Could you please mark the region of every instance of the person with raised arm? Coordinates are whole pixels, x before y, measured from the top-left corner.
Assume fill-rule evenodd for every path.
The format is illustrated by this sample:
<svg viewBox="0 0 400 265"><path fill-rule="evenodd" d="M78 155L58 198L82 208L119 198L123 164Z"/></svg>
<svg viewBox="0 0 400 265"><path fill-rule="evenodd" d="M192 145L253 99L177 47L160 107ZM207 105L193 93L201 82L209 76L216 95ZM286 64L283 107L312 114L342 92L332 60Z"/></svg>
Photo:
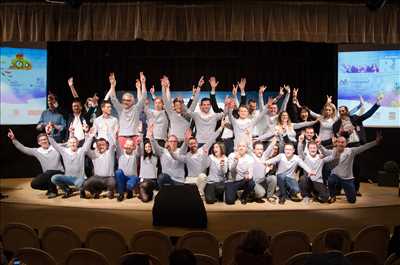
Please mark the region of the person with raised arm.
<svg viewBox="0 0 400 265"><path fill-rule="evenodd" d="M307 175L301 176L299 182L300 182L301 192L305 202L308 203L312 195L314 195L315 200L319 202L324 203L328 202L329 198L329 192L327 187L324 183L322 173L323 167L325 163L330 162L337 158L335 152L328 156L320 155L318 151L320 140L314 141L310 140L307 144L307 147L303 147L306 145L304 143L306 138L304 134L300 134L297 149L299 157L315 172L315 175ZM308 152L307 153L303 150L307 148Z"/></svg>
<svg viewBox="0 0 400 265"><path fill-rule="evenodd" d="M114 142L118 141L117 140L117 135L119 128L118 123L118 119L112 116L112 103L106 100L101 103L101 105L102 115L96 118L93 124L94 128L97 133L97 137L95 138L103 138L110 141L111 140ZM110 140L109 137L113 137Z"/></svg>
<svg viewBox="0 0 400 265"><path fill-rule="evenodd" d="M152 200L153 196L153 191L158 188L157 178L158 166L158 158L154 153L152 145L150 141L147 139L141 142L140 155L140 172L139 179L140 177L139 192L139 199L143 202L148 202Z"/></svg>
<svg viewBox="0 0 400 265"><path fill-rule="evenodd" d="M228 114L224 117L225 127L222 132L221 139L223 140L225 149L225 153L228 154L232 153L234 149L234 139L233 128L229 120ZM219 107L216 98L216 88L219 82L217 81L215 77L210 77L209 81L211 88L210 95L210 99L212 108L215 113L220 113L225 110ZM225 101L229 104L228 107L233 109L232 115L236 118L238 117L237 108L239 104L237 97L237 93L238 85L233 85L232 96L228 96ZM245 96L241 96L241 101L240 105L245 103Z"/></svg>
<svg viewBox="0 0 400 265"><path fill-rule="evenodd" d="M186 148L182 150L182 152L178 154L171 151L170 153L173 158L186 164L188 170L188 174L185 179L185 183L190 184L196 184L198 188L200 195L204 198L204 190L206 183L206 179L207 177L205 173L206 171L205 160L207 159L209 147L214 143L216 139L221 133L224 126L224 122L222 120L220 128L212 133L209 137L206 143L199 148L197 138L193 137L190 130L186 133L185 138L185 146L187 145L189 149L189 152L186 152Z"/></svg>
<svg viewBox="0 0 400 265"><path fill-rule="evenodd" d="M225 200L226 204L234 204L237 198L237 190L243 190L240 200L242 204L246 204L249 200L250 193L254 191L255 183L253 177L253 166L254 160L251 155L248 154L248 141L244 140L240 140L237 146L236 151L228 156L228 164L229 172L230 176L225 184Z"/></svg>
<svg viewBox="0 0 400 265"><path fill-rule="evenodd" d="M9 128L8 136L11 141L16 148L23 153L27 155L35 157L39 162L43 171L31 180L31 188L39 190L46 190L48 198L55 198L58 193L57 188L51 181L51 177L56 174L63 174L64 169L62 164L60 155L49 143L48 136L44 133L38 134L37 138L38 148L30 148L25 146L18 141L15 136L12 130Z"/></svg>
<svg viewBox="0 0 400 265"><path fill-rule="evenodd" d="M224 147L222 143L214 143L211 148L211 154L206 158L205 163L205 167L209 168L209 172L206 178L206 185L204 190L205 196L205 200L207 204L212 204L218 201L223 201L225 186L226 175L228 171L228 161L225 155Z"/></svg>
<svg viewBox="0 0 400 265"><path fill-rule="evenodd" d="M154 126L149 126L147 133L155 153L160 159L162 171L158 179L158 184L160 188L165 185L183 185L185 181L185 170L184 163L180 161L175 159L171 156L171 152L182 154L187 147L185 143L178 149L178 138L174 135L170 135L165 145L165 147L161 147L155 139L153 134Z"/></svg>
<svg viewBox="0 0 400 265"><path fill-rule="evenodd" d="M162 98L155 96L155 89L153 85L150 90L151 95L154 103L154 110L150 110L147 104L144 109L146 116L147 120L147 124L153 124L154 126L153 132L154 138L158 141L159 145L164 146L166 140L168 136L169 119L165 110L164 106L164 102ZM161 86L163 87L167 86L163 83L167 81L165 81L164 76L161 80Z"/></svg>
<svg viewBox="0 0 400 265"><path fill-rule="evenodd" d="M122 97L122 104L117 98L115 89L116 85L116 81L114 73L111 73L109 77L110 84L110 88L109 92L111 101L117 112L119 117L119 122L118 143L121 148L123 147L125 142L128 138L132 138L136 139L139 134L140 121L139 117L144 107L144 104L147 97L146 82L146 78L142 71L140 74L140 82L141 90L139 88L137 92L141 91L140 95L138 93L138 101L136 105L134 101L134 96L130 93L124 93Z"/></svg>
<svg viewBox="0 0 400 265"><path fill-rule="evenodd" d="M64 139L64 135L66 126L66 122L62 114L57 111L57 108L58 104L56 98L54 94L49 94L48 97L48 109L43 111L41 114L39 121L36 127L37 130L43 132L46 128L49 123L51 124L51 132L50 130L51 135L55 140L56 142L60 142Z"/></svg>
<svg viewBox="0 0 400 265"><path fill-rule="evenodd" d="M173 135L177 138L180 144L184 139L184 135L186 131L190 126L190 122L191 118L186 111L193 112L195 108L195 104L191 104L191 105L187 111L184 104L182 99L178 97L171 102L170 93L170 84L168 78L166 78L164 83L164 87L162 89L162 97L165 104L165 108L169 118L170 122L169 134ZM204 83L204 79L205 78L201 77L197 84L196 93L195 97L199 97L201 87Z"/></svg>
<svg viewBox="0 0 400 265"><path fill-rule="evenodd" d="M84 182L86 178L84 167L85 158L85 154L89 151L92 141L92 140L95 135L95 128L91 128L90 131L86 132L85 141L82 147L78 147L79 143L78 139L75 137L70 137L66 147L55 142L54 138L50 136L51 130L51 126L47 126L46 131L50 143L60 154L63 160L65 170L64 174L59 174L53 175L51 179L52 183L56 185L61 188L64 192L62 198L67 198L71 196L73 192L70 186L73 186L80 189L80 196L85 199L85 193L83 189L81 189Z"/></svg>
<svg viewBox="0 0 400 265"><path fill-rule="evenodd" d="M254 198L257 203L263 203L265 202L262 198L266 195L268 202L275 203L276 199L274 195L277 183L277 178L275 174L268 174L273 168L273 166L267 166L265 163L266 160L273 155L276 144L276 138L273 138L267 149L264 152L264 147L263 143L258 141L253 144L253 149L252 156L254 160L253 169L253 178L255 182L254 194Z"/></svg>
<svg viewBox="0 0 400 265"><path fill-rule="evenodd" d="M298 184L295 178L295 171L298 165L304 170L311 176L315 175L315 172L298 156L294 154L295 150L293 143L285 143L284 148L284 153L281 153L277 156L266 160L266 165L275 164L279 163L277 171L277 182L279 189L279 204L284 204L287 198L290 197L294 201L300 201L303 199L300 193L300 189Z"/></svg>
<svg viewBox="0 0 400 265"><path fill-rule="evenodd" d="M336 185L339 183L344 190L346 198L349 203L356 203L356 192L355 179L353 173L353 165L355 157L359 154L375 146L380 144L383 138L380 132L377 132L375 141L373 141L357 147L347 147L347 141L345 137L341 136L336 139L336 146L333 150L329 150L322 147L322 151L326 154L330 155L332 152L336 152L339 157L338 165L334 166L329 177L328 181L328 185L330 196L329 202L332 203L336 201Z"/></svg>

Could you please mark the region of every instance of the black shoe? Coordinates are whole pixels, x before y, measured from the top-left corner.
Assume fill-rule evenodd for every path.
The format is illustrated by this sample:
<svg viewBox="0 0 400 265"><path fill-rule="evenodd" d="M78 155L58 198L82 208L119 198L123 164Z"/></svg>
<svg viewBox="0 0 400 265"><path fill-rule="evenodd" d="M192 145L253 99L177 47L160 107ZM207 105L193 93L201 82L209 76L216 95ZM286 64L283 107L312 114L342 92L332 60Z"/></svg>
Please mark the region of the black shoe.
<svg viewBox="0 0 400 265"><path fill-rule="evenodd" d="M241 204L245 205L246 203L247 205L247 199L243 198L241 200L240 198Z"/></svg>
<svg viewBox="0 0 400 265"><path fill-rule="evenodd" d="M300 193L297 193L291 196L291 200L295 202L299 202L303 200L303 199Z"/></svg>
<svg viewBox="0 0 400 265"><path fill-rule="evenodd" d="M362 195L358 190L356 194L357 197L361 197Z"/></svg>
<svg viewBox="0 0 400 265"><path fill-rule="evenodd" d="M335 202L336 202L336 197L331 197L328 201L329 204L331 204Z"/></svg>
<svg viewBox="0 0 400 265"><path fill-rule="evenodd" d="M119 194L117 198L117 202L118 200L120 202L124 200L124 194L122 193L123 194Z"/></svg>
<svg viewBox="0 0 400 265"><path fill-rule="evenodd" d="M257 203L265 203L265 201L261 198L256 198L254 201Z"/></svg>
<svg viewBox="0 0 400 265"><path fill-rule="evenodd" d="M127 195L126 198L129 199L133 198L133 193L130 189L130 191L127 191Z"/></svg>
<svg viewBox="0 0 400 265"><path fill-rule="evenodd" d="M84 190L80 190L80 198L85 199L86 199L86 194Z"/></svg>
<svg viewBox="0 0 400 265"><path fill-rule="evenodd" d="M95 193L93 197L95 199L99 199L100 198L100 194L99 193Z"/></svg>
<svg viewBox="0 0 400 265"><path fill-rule="evenodd" d="M64 199L71 197L71 196L73 192L71 189L67 189L67 191L66 189L62 197Z"/></svg>
<svg viewBox="0 0 400 265"><path fill-rule="evenodd" d="M283 198L279 198L279 204L283 204L281 205L285 204L286 199L282 197Z"/></svg>
<svg viewBox="0 0 400 265"><path fill-rule="evenodd" d="M107 196L109 200L110 199L114 199L114 192L113 191L109 191Z"/></svg>

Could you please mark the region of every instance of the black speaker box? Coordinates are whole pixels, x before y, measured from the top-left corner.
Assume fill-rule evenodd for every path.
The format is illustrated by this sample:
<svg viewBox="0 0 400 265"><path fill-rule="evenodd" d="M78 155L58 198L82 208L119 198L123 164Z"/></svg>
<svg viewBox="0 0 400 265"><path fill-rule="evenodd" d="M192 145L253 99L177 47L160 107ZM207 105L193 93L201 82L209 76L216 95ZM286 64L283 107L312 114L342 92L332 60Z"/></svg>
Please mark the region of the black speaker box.
<svg viewBox="0 0 400 265"><path fill-rule="evenodd" d="M153 226L168 226L192 228L201 228L199 229L207 228L207 216L203 201L201 198L196 185L186 185L167 186L163 186L155 197L152 213L153 215Z"/></svg>

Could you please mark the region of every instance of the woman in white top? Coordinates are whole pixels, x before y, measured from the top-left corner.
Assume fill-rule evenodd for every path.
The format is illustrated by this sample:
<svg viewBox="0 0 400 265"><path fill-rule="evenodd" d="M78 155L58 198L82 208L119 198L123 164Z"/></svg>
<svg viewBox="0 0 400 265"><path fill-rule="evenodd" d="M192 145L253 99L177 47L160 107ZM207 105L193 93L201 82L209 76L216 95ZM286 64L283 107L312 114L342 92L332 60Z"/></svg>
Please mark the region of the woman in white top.
<svg viewBox="0 0 400 265"><path fill-rule="evenodd" d="M152 201L153 195L153 190L158 187L157 180L157 172L158 170L157 165L158 159L154 152L150 141L146 140L141 142L142 147L139 149L141 150L140 163L140 172L139 176L140 180L139 189L139 199L144 202Z"/></svg>
<svg viewBox="0 0 400 265"><path fill-rule="evenodd" d="M205 168L209 167L209 173L206 179L207 183L205 187L205 199L207 204L212 204L218 201L223 201L223 197L225 186L225 176L228 170L228 163L226 155L225 157L224 147L222 143L214 143L211 149L212 154L208 156L205 162L206 164Z"/></svg>

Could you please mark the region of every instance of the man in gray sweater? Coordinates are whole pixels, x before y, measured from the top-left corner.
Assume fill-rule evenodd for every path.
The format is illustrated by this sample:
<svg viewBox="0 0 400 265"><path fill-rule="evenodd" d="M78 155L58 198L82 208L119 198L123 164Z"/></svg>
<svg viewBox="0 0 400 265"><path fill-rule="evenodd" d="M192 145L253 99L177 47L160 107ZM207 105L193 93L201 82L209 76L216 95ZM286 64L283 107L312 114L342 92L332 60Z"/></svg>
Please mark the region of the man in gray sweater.
<svg viewBox="0 0 400 265"><path fill-rule="evenodd" d="M78 146L79 142L76 137L71 137L68 141L68 147L64 147L64 146L57 143L55 141L52 137L49 137L49 141L52 146L59 152L62 157L65 169L65 174L58 174L54 175L51 179L52 183L63 189L64 193L63 198L67 198L71 196L73 192L70 186L74 186L80 190L86 178L84 167L85 154L89 151L93 138L95 134L95 130L92 128L90 132L85 137L85 141L83 146L79 148ZM50 134L52 128L46 127L46 133ZM81 197L85 197L84 190L81 190Z"/></svg>
<svg viewBox="0 0 400 265"><path fill-rule="evenodd" d="M42 173L33 178L31 182L31 187L34 189L43 190L47 190L47 194L48 198L55 198L57 195L57 188L51 181L51 177L56 174L62 174L64 170L63 166L62 166L60 154L51 146L50 146L48 138L46 134L40 133L37 137L37 141L40 148L30 148L25 146L18 141L15 137L13 131L9 128L8 136L16 148L23 153L34 157L38 160L40 164L42 169Z"/></svg>

